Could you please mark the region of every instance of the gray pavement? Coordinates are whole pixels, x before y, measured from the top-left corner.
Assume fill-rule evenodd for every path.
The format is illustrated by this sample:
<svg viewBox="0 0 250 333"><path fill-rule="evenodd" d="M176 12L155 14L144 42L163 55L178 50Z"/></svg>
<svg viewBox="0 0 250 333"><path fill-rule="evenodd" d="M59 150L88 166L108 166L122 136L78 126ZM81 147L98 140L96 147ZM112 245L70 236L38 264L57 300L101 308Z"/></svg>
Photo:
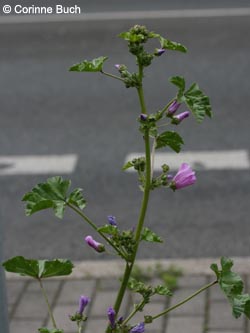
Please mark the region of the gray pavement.
<svg viewBox="0 0 250 333"><path fill-rule="evenodd" d="M84 274L65 279L55 279L47 280L45 284L58 326L64 329L66 333L76 333L75 324L68 319L68 315L77 311L79 295L84 294L92 299L86 313L88 319L83 332L90 333L102 333L107 322L106 312L108 307L113 305L119 283L118 279L112 274L108 276L102 276L104 270L100 269L98 278L98 271L88 277ZM229 304L217 286L214 286L191 300L189 304L184 305L168 315L157 320L150 326L146 327L146 332L165 333L235 333L249 333L249 322L243 317L237 320L232 317ZM9 276L7 284L8 290L10 329L10 333L35 333L38 327L50 325L45 303L38 286L36 282L23 278L17 279ZM214 276L207 272L202 270L199 262L193 261L195 267L201 270L191 274L191 268L184 273L178 280L178 287L171 298L159 296L152 298L152 302L146 306L145 311L136 316L132 322L135 324L143 320L143 314L156 314L173 305L185 298L208 283L214 280ZM128 291L124 300L120 314L126 316L132 308L132 304L137 299ZM249 292L250 274L243 270L243 278ZM91 270L87 263L82 262L81 265L85 265L86 270ZM153 284L159 283L159 280L152 279ZM112 270L112 261L107 264Z"/></svg>

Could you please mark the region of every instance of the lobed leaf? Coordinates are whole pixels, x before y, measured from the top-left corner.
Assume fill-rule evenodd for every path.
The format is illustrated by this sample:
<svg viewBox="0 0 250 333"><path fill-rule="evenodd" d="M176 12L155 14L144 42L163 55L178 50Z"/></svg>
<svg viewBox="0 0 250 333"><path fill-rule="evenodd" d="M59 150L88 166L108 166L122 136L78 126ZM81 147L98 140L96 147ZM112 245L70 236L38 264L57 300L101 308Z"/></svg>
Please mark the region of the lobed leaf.
<svg viewBox="0 0 250 333"><path fill-rule="evenodd" d="M196 83L195 83L191 85L191 86L184 94L184 96L185 102L191 111L198 122L204 121L203 120L206 115L207 116L211 118L212 116L211 106L210 104L209 97L204 94Z"/></svg>
<svg viewBox="0 0 250 333"><path fill-rule="evenodd" d="M82 209L86 206L86 202L82 195L82 189L76 189L67 197L67 192L71 184L70 180L63 180L62 177L57 176L47 179L46 183L40 183L29 192L25 194L22 200L23 201L27 202L25 212L27 216L29 216L38 211L50 208L52 208L55 214L58 218L62 218L64 214L65 208L67 203L73 204L75 206Z"/></svg>
<svg viewBox="0 0 250 333"><path fill-rule="evenodd" d="M235 318L241 317L241 314L245 314L250 319L250 296L247 294L242 294L243 288L243 282L240 276L236 273L231 270L233 265L233 261L229 258L223 257L221 259L221 269L219 269L217 264L213 264L209 267L215 272L219 284L221 289L224 293L228 299L232 307L232 313Z"/></svg>
<svg viewBox="0 0 250 333"><path fill-rule="evenodd" d="M187 52L187 48L183 45L177 42L172 41L164 38L161 36L160 35L159 39L161 46L161 48L167 49L175 51L179 51L185 53Z"/></svg>
<svg viewBox="0 0 250 333"><path fill-rule="evenodd" d="M148 228L146 227L144 228L143 229L141 235L141 240L143 240L149 242L155 242L162 243L163 241L160 236L159 236Z"/></svg>
<svg viewBox="0 0 250 333"><path fill-rule="evenodd" d="M177 76L173 76L175 77L171 77L170 76L169 81L175 85L179 88L179 91L177 95L177 99L180 103L182 100L180 99L182 99L185 89L185 79L183 77Z"/></svg>
<svg viewBox="0 0 250 333"><path fill-rule="evenodd" d="M181 145L185 143L184 142L182 138L177 132L171 131L167 131L165 132L164 132L158 136L157 135L156 142L156 149L162 148L163 147L168 146L174 150L175 152L179 153L181 149Z"/></svg>
<svg viewBox="0 0 250 333"><path fill-rule="evenodd" d="M118 229L117 228L116 226L107 224L98 228L98 231L103 233L113 235L117 234Z"/></svg>
<svg viewBox="0 0 250 333"><path fill-rule="evenodd" d="M118 35L118 37L119 37L127 41L134 43L143 43L145 40L145 36L142 34L138 34L128 31L127 32L123 32Z"/></svg>
<svg viewBox="0 0 250 333"><path fill-rule="evenodd" d="M130 161L127 162L127 164L126 162L122 168L123 172L124 171L132 167L134 167L134 164Z"/></svg>
<svg viewBox="0 0 250 333"><path fill-rule="evenodd" d="M81 188L77 188L70 194L67 200L68 203L72 204L77 207L81 209L84 209L86 205L86 201L83 197L82 193L82 189Z"/></svg>
<svg viewBox="0 0 250 333"><path fill-rule="evenodd" d="M21 256L16 256L6 261L2 264L6 271L19 274L23 276L29 276L35 278L46 278L50 277L67 275L71 274L73 268L73 264L68 260L64 259L44 260L27 259Z"/></svg>
<svg viewBox="0 0 250 333"><path fill-rule="evenodd" d="M159 295L166 296L172 296L172 292L167 287L162 285L158 285L158 286L154 288L154 293Z"/></svg>
<svg viewBox="0 0 250 333"><path fill-rule="evenodd" d="M182 77L176 76L174 77L170 77L169 81L175 85L179 88L179 90L177 94L177 100L182 103L185 103L191 111L198 122L202 122L205 117L205 116L212 117L211 105L210 104L209 97L204 94L200 89L198 85L199 84L194 83L191 85L189 89L185 91L185 79Z"/></svg>
<svg viewBox="0 0 250 333"><path fill-rule="evenodd" d="M71 67L70 67L69 71L86 72L98 72L102 71L103 66L104 62L109 58L107 57L101 56L90 61L86 60L83 61L83 62L76 64Z"/></svg>

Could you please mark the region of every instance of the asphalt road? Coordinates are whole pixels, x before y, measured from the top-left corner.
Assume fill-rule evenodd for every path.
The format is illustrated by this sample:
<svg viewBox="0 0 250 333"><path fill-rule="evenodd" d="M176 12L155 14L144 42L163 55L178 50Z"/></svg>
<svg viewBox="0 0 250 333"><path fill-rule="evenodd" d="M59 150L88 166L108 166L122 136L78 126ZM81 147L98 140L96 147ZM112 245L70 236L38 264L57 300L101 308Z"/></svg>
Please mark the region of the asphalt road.
<svg viewBox="0 0 250 333"><path fill-rule="evenodd" d="M80 7L82 13L104 12L127 11L132 11L139 10L137 11L152 10L191 9L206 8L223 8L250 7L250 4L248 0L237 0L237 2L234 0L212 0L208 1L202 0L191 0L187 1L183 0L177 0L173 1L169 0L158 0L153 2L150 0L125 0L127 1L122 0L118 1L114 0L107 0L103 1L97 0L88 1L76 0L36 0L35 3L31 0L24 0L20 1L16 0L2 0L3 5L7 4L13 6L20 4L23 6L52 6L54 9L56 5L71 6L76 5ZM3 15L3 13L0 8L0 15Z"/></svg>
<svg viewBox="0 0 250 333"><path fill-rule="evenodd" d="M102 55L110 55L105 69L115 74L114 64L123 63L133 67L133 59L127 55L125 43L116 37L118 33L128 29L135 21L117 21L5 25L1 26L0 80L1 88L0 155L62 154L77 153L79 160L76 171L70 176L74 187L82 187L88 201L86 213L99 224L105 223L107 214L116 215L120 227L129 228L135 226L142 195L137 186L135 174L128 174L121 171L125 156L129 153L143 150L143 144L136 119L139 111L137 98L135 90L126 90L119 82L97 74L82 74L67 72L68 67L85 58L89 59ZM188 46L189 51L186 55L167 52L146 73L145 87L147 95L146 99L149 109L153 111L163 106L176 91L168 83L168 76L184 75L189 83L197 81L211 98L215 118L198 125L191 117L179 129L185 140L185 150L214 150L249 149L249 108L250 42L248 36L250 21L247 17L142 20L138 22ZM197 171L198 180L196 185L177 192L159 190L152 193L147 221L147 225L166 240L163 245L147 245L139 255L144 258L191 257L203 257L224 255L237 256L249 256L250 249L249 240L250 231L249 214L250 170ZM84 236L93 232L71 212L66 212L63 222L57 219L49 212L42 212L30 217L24 217L24 205L20 202L23 194L51 175L0 176L1 210L1 220L5 229L5 257L20 255L31 257L67 257L73 259L89 259L112 258L105 255L96 255L83 243Z"/></svg>

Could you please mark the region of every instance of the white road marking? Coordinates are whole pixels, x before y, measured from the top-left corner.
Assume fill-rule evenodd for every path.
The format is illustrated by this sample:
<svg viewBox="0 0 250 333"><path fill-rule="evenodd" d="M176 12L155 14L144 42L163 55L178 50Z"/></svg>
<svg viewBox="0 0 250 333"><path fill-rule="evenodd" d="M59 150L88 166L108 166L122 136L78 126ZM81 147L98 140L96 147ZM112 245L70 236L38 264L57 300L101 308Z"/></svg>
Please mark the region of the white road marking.
<svg viewBox="0 0 250 333"><path fill-rule="evenodd" d="M17 156L0 156L0 176L9 175L23 175L46 174L67 174L72 173L75 169L78 159L77 155L73 154L66 155L39 155Z"/></svg>
<svg viewBox="0 0 250 333"><path fill-rule="evenodd" d="M169 165L172 170L177 170L183 162L188 163L192 167L197 170L246 170L250 169L250 162L249 155L247 150L232 150L226 151L193 151L178 153L156 153L154 163L154 171L160 171L163 164ZM143 155L142 153L132 153L127 155L125 159L125 163ZM132 168L127 170L134 173L136 171Z"/></svg>
<svg viewBox="0 0 250 333"><path fill-rule="evenodd" d="M244 8L223 8L201 9L162 10L146 11L126 11L120 12L116 11L112 12L89 13L75 14L73 15L67 14L31 15L0 15L0 24L9 24L32 23L66 22L98 21L125 20L152 19L158 19L165 18L169 19L192 18L202 18L225 17L235 17L250 16L250 7Z"/></svg>

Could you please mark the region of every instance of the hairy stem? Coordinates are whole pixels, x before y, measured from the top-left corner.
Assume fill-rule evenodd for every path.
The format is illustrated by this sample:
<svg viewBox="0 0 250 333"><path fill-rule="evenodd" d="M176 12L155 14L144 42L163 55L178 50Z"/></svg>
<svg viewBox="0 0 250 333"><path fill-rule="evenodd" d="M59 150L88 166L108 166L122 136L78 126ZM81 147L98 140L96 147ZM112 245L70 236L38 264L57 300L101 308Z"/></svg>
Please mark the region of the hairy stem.
<svg viewBox="0 0 250 333"><path fill-rule="evenodd" d="M124 79L121 78L115 75L105 72L102 70L100 72L105 75L110 77L124 82Z"/></svg>
<svg viewBox="0 0 250 333"><path fill-rule="evenodd" d="M193 298L199 294L217 283L219 282L216 280L206 285L200 289L183 300L175 305L172 306L160 313L154 316L152 316L153 321L154 320L164 315L165 315L171 311L175 309L189 301Z"/></svg>
<svg viewBox="0 0 250 333"><path fill-rule="evenodd" d="M123 326L125 326L134 316L139 310L140 307L143 306L141 307L145 306L145 303L144 298L135 308L129 315L122 323Z"/></svg>
<svg viewBox="0 0 250 333"><path fill-rule="evenodd" d="M51 319L53 327L55 328L53 329L57 329L57 327L55 319L53 315L53 314L48 298L47 294L43 286L42 281L41 279L38 279L40 287L44 297L48 310L49 315Z"/></svg>
<svg viewBox="0 0 250 333"><path fill-rule="evenodd" d="M146 178L143 197L137 227L135 233L135 239L136 243L133 256L131 262L126 264L126 267L123 276L121 285L115 302L114 309L117 315L118 314L127 286L134 264L136 257L137 252L139 245L141 233L143 226L147 209L149 198L150 189L151 183L151 162L150 141L149 132L147 129L144 136L145 151L146 161ZM143 89L142 85L143 71L143 67L139 64L139 77L141 82L140 86L137 90L140 102L141 112L147 114L145 103Z"/></svg>

